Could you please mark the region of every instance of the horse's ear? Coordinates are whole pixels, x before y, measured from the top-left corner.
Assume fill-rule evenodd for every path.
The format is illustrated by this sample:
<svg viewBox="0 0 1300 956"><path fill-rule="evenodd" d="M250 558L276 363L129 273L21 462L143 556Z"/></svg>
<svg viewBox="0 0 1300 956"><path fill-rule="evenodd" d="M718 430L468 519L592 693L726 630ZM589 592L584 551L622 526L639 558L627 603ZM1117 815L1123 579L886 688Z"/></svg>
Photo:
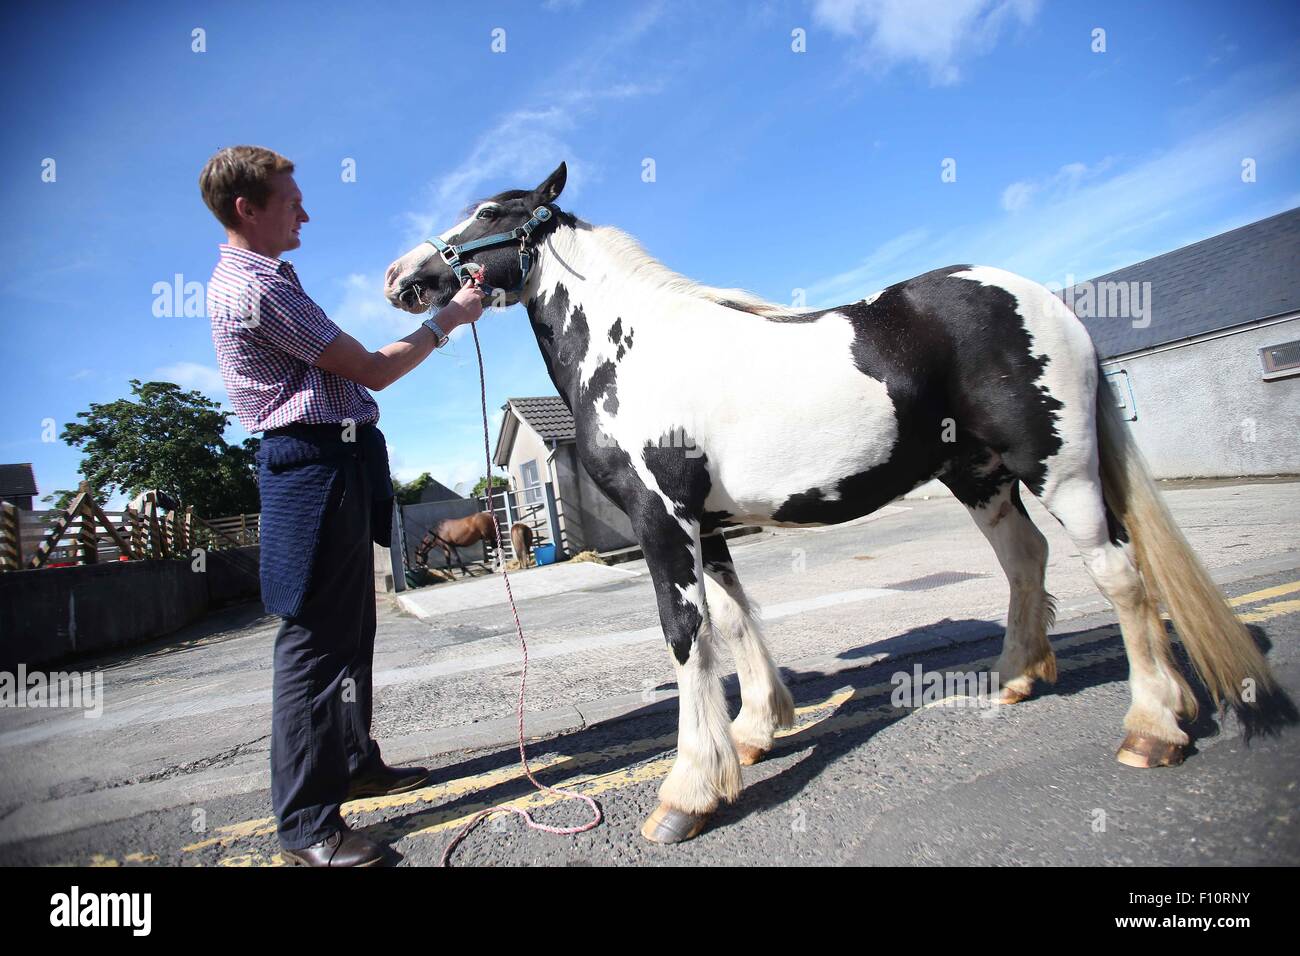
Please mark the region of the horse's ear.
<svg viewBox="0 0 1300 956"><path fill-rule="evenodd" d="M564 189L567 179L567 164L562 161L558 167L534 190L534 197L538 203L543 204L555 201Z"/></svg>

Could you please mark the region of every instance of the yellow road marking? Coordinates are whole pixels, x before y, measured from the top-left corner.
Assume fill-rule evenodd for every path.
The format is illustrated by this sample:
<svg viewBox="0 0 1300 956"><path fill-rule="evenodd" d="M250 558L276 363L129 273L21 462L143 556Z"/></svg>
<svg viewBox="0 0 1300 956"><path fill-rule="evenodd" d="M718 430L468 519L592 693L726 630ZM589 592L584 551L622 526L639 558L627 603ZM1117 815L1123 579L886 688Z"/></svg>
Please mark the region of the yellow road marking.
<svg viewBox="0 0 1300 956"><path fill-rule="evenodd" d="M1289 600L1268 604L1252 612L1236 615L1244 623L1258 623L1287 614L1300 611L1300 600Z"/></svg>
<svg viewBox="0 0 1300 956"><path fill-rule="evenodd" d="M382 810L398 809L420 803L444 802L466 794L524 778L523 767L515 765L449 781L401 794L351 801L345 805L343 813L345 818ZM671 748L675 742L675 735L667 735L576 755L562 755L539 758L530 756L529 763L534 773L559 767L574 768L602 760L632 755L645 750ZM276 829L274 817L265 817L218 828L214 836L182 848L182 852L192 852L213 846L228 846L242 839L273 834Z"/></svg>
<svg viewBox="0 0 1300 956"><path fill-rule="evenodd" d="M455 808L431 809L397 821L384 821L365 828L368 837L387 843L458 829L479 812L498 804L532 810L550 806L566 798L554 794L535 791L510 800L483 802ZM834 714L834 710L850 699L878 696L894 687L891 682L866 688L841 690L819 703L800 708L805 713L826 712L821 716L796 728L779 732L777 737L797 737L800 744L833 734L900 716L900 709L887 702L849 714ZM656 780L667 774L675 759L675 753L638 766L599 774L578 774L550 785L593 796ZM1112 645L1099 650L1082 652L1058 663L1058 672L1065 673L1124 656L1122 646ZM270 856L255 851L223 857L217 864L224 866L283 865L279 854ZM675 741L674 735L624 746L627 750L647 749L646 744L667 740L669 749ZM996 660L989 658L969 664L971 671L989 666ZM1096 643L1104 638L1070 643Z"/></svg>
<svg viewBox="0 0 1300 956"><path fill-rule="evenodd" d="M889 694L895 685L890 681L862 688L844 687L819 702L795 708L797 717L814 717L791 729L778 731L777 738L801 737L810 740L832 733L837 733L897 714L891 703L846 715L834 715L845 702ZM462 778L407 793L350 802L344 809L345 818L424 803L437 803L524 779L522 767L513 766ZM404 818L404 827L382 822L367 828L367 832L397 839L431 834L460 827L478 812L497 804L486 802L452 808L423 810ZM670 770L675 754L636 767L599 774L578 773L550 785L594 795L658 779ZM669 734L573 755L529 759L534 771L569 770L615 758L675 749L676 734ZM220 827L214 836L182 848L183 853L215 846L227 847L251 837L273 835L276 827L273 816ZM1122 656L1122 645L1083 653L1058 662L1058 672L1068 672ZM1272 603L1238 616L1244 623L1256 623L1300 610L1300 599ZM1300 580L1237 596L1228 602L1235 608L1300 591ZM217 862L224 866L283 865L279 853L269 856L255 852L228 855ZM500 804L529 809L547 807L565 798L543 792L535 791ZM1058 650L1082 644L1113 640L1116 632L1112 624L1075 638L1052 642ZM966 664L963 669L978 671L996 664L994 656ZM91 866L117 866L120 861L95 853ZM133 853L126 858L130 862L152 862L151 857ZM410 830L410 822L425 819L427 824Z"/></svg>
<svg viewBox="0 0 1300 956"><path fill-rule="evenodd" d="M1300 581L1296 581L1239 596L1230 600L1229 604L1234 607L1259 601L1294 593L1300 590Z"/></svg>

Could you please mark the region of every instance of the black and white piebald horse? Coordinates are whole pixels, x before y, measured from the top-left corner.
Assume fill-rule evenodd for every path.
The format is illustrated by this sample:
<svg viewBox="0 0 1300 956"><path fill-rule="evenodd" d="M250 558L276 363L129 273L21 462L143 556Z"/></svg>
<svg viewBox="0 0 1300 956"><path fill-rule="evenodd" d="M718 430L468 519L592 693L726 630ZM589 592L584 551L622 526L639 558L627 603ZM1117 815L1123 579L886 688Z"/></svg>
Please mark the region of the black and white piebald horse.
<svg viewBox="0 0 1300 956"><path fill-rule="evenodd" d="M664 267L618 229L589 225L555 205L567 178L564 164L535 189L507 191L474 205L465 220L399 258L387 271L386 296L394 306L413 313L444 305L472 273L505 304L524 303L551 379L575 418L580 459L594 480L627 514L645 554L680 689L678 755L642 832L656 842L675 842L696 835L721 800L734 800L742 787L740 766L759 760L793 719L792 698L773 665L719 529L740 522L793 527L838 523L866 515L929 479L938 477L965 506L995 551L1011 585L1008 624L998 668L1004 703L1028 698L1036 681L1054 682L1057 665L1047 636L1054 605L1044 586L1047 546L1019 499L1022 484L1064 525L1096 583L1116 609L1130 666L1131 702L1118 759L1134 767L1178 764L1190 739L1179 723L1194 716L1197 701L1174 660L1156 602L1163 600L1197 671L1215 700L1240 706L1275 686L1264 658L1178 531L1100 378L1096 351L1083 325L1062 300L1035 282L993 267L959 265L937 269L834 309L791 310L740 291L702 286ZM743 705L731 722L717 666L715 634L727 641L736 659Z"/></svg>

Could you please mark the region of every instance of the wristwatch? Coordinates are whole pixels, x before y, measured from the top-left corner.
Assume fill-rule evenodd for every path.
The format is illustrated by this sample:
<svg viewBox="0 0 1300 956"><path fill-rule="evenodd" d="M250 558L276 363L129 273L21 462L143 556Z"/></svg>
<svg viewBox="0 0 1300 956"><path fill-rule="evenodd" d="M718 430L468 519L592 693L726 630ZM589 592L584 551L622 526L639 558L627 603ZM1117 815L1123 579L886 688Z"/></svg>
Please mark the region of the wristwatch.
<svg viewBox="0 0 1300 956"><path fill-rule="evenodd" d="M434 348L437 349L445 345L449 339L449 335L438 325L433 316L430 316L421 323L433 332L436 340Z"/></svg>

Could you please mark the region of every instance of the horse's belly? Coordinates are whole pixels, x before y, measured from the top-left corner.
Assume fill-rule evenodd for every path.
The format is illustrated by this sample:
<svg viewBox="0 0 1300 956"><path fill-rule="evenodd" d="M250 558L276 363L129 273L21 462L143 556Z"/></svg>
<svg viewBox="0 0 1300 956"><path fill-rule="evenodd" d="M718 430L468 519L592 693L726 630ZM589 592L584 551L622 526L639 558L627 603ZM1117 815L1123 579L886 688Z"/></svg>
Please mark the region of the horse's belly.
<svg viewBox="0 0 1300 956"><path fill-rule="evenodd" d="M785 402L756 401L741 414L727 418L728 409L718 408L718 417L710 421L699 441L709 460L712 489L709 510L728 511L749 521L778 523L771 518L793 496L813 494L829 501L837 500L839 482L887 463L898 438L896 413L883 384L852 369L852 376L830 376L796 396L787 393Z"/></svg>
<svg viewBox="0 0 1300 956"><path fill-rule="evenodd" d="M893 444L892 438L875 441L862 434L853 435L843 442L809 441L803 436L791 434L787 436L769 435L762 441L742 442L729 437L720 449L711 441L710 468L711 490L705 504L708 511L724 511L748 523L791 525L802 522L777 521L773 516L794 496L815 495L826 501L838 501L840 482L845 478L868 471L886 462ZM810 437L826 439L828 432L814 432ZM864 503L863 513L874 509Z"/></svg>

